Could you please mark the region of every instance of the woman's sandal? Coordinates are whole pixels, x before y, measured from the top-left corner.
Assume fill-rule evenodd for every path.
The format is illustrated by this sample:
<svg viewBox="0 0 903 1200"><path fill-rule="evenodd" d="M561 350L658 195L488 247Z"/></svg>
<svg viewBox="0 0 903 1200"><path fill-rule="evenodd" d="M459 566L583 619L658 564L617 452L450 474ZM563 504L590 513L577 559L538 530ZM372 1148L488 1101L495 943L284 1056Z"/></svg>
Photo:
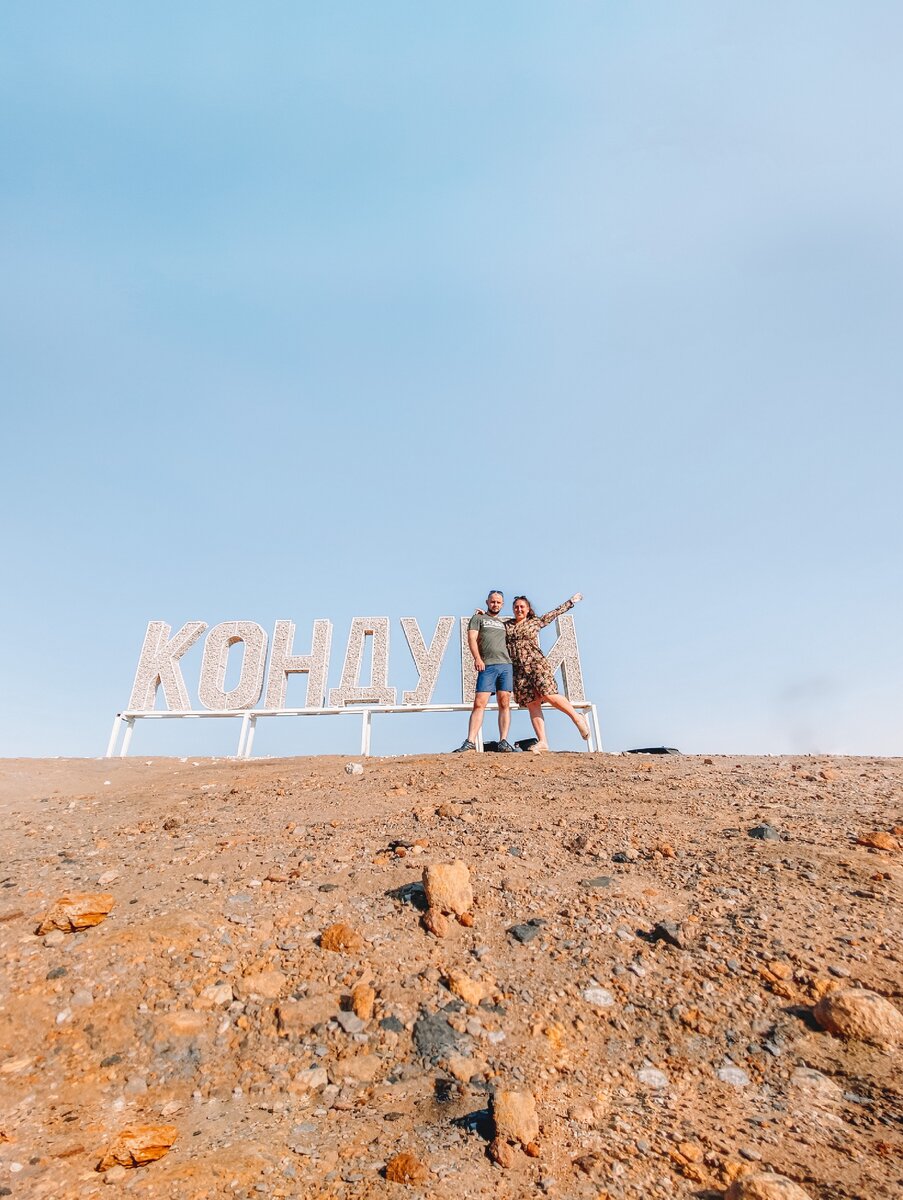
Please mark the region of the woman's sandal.
<svg viewBox="0 0 903 1200"><path fill-rule="evenodd" d="M537 754L548 752L549 747L547 742L537 742L530 748L530 752Z"/></svg>
<svg viewBox="0 0 903 1200"><path fill-rule="evenodd" d="M582 717L578 717L576 723L582 738L588 741L590 737L590 729L588 721Z"/></svg>

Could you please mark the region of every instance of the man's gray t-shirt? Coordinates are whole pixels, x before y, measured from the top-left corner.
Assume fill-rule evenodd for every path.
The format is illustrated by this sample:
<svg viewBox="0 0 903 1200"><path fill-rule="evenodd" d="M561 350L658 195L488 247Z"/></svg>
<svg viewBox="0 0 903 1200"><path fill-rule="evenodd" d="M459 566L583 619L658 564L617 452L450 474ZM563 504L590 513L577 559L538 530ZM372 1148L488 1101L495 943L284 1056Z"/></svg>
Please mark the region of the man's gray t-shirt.
<svg viewBox="0 0 903 1200"><path fill-rule="evenodd" d="M497 617L487 614L472 616L469 625L469 630L479 630L478 643L480 655L485 664L507 664L512 662L507 650L505 632L505 624Z"/></svg>

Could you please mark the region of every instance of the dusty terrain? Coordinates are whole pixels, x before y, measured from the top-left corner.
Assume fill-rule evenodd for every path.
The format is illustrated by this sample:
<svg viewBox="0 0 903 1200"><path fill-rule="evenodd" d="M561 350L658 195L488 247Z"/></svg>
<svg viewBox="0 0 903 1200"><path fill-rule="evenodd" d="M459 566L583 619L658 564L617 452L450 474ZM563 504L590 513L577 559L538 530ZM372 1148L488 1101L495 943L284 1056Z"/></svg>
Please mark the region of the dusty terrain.
<svg viewBox="0 0 903 1200"><path fill-rule="evenodd" d="M0 765L3 860L0 875L0 1195L61 1200L105 1195L194 1198L551 1196L565 1198L716 1197L742 1174L771 1168L794 1180L812 1200L898 1197L903 1175L899 1050L825 1032L812 1015L824 993L856 984L903 1008L900 826L903 821L903 761L874 759L641 757L561 753L543 756L457 755L363 761L363 775L349 775L338 757L258 761L6 761ZM451 915L440 938L424 929L423 867L458 859L467 865L475 898L463 924ZM531 1092L540 1124L534 1141L489 1155L493 1096L511 1089ZM171 1125L172 1149L137 1169L96 1167L124 1126ZM110 914L81 932L34 932L58 897L84 892L112 896ZM319 935L342 922L363 940L344 949L325 949ZM412 1183L386 1180L386 1164L404 1150ZM886 850L857 843L877 831ZM777 834L750 836L764 822Z"/></svg>

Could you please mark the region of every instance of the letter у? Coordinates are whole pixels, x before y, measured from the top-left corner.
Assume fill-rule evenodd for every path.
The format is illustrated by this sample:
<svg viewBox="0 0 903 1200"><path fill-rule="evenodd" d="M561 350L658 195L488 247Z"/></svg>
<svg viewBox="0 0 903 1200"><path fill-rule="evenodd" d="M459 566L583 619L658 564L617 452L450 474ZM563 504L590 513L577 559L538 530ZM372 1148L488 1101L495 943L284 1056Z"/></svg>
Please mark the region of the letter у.
<svg viewBox="0 0 903 1200"><path fill-rule="evenodd" d="M348 704L361 703L395 705L396 689L388 686L389 623L388 617L356 618L352 620L340 686L329 691L329 707L342 707ZM363 686L359 683L365 640L368 636L372 638L372 661L371 682L369 686Z"/></svg>
<svg viewBox="0 0 903 1200"><path fill-rule="evenodd" d="M329 620L319 619L314 621L311 653L307 655L296 655L292 653L296 626L291 620L277 620L274 629L265 703L267 709L279 710L284 708L288 675L292 673L309 673L305 707L312 708L322 708L325 696L333 626Z"/></svg>
<svg viewBox="0 0 903 1200"><path fill-rule="evenodd" d="M429 703L437 682L442 659L448 644L454 622L454 617L443 616L438 619L436 630L428 649L415 618L407 617L401 618L401 624L419 676L417 689L403 692L403 703L413 705L425 705Z"/></svg>
<svg viewBox="0 0 903 1200"><path fill-rule="evenodd" d="M166 707L172 711L190 711L189 697L177 662L198 639L207 627L206 622L194 621L186 623L170 641L171 626L161 621L152 621L148 624L128 706L129 711L153 711L158 686L162 686Z"/></svg>

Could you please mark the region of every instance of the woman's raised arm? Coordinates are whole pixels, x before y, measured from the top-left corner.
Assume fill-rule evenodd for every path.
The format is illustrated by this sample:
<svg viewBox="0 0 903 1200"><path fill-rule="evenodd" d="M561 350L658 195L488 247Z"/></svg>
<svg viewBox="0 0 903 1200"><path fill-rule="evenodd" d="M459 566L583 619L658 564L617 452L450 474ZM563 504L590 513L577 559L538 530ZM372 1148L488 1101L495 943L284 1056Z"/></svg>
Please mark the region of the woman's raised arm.
<svg viewBox="0 0 903 1200"><path fill-rule="evenodd" d="M543 628L564 613L570 609L583 598L582 593L576 593L574 596L549 612L538 618L539 626Z"/></svg>

